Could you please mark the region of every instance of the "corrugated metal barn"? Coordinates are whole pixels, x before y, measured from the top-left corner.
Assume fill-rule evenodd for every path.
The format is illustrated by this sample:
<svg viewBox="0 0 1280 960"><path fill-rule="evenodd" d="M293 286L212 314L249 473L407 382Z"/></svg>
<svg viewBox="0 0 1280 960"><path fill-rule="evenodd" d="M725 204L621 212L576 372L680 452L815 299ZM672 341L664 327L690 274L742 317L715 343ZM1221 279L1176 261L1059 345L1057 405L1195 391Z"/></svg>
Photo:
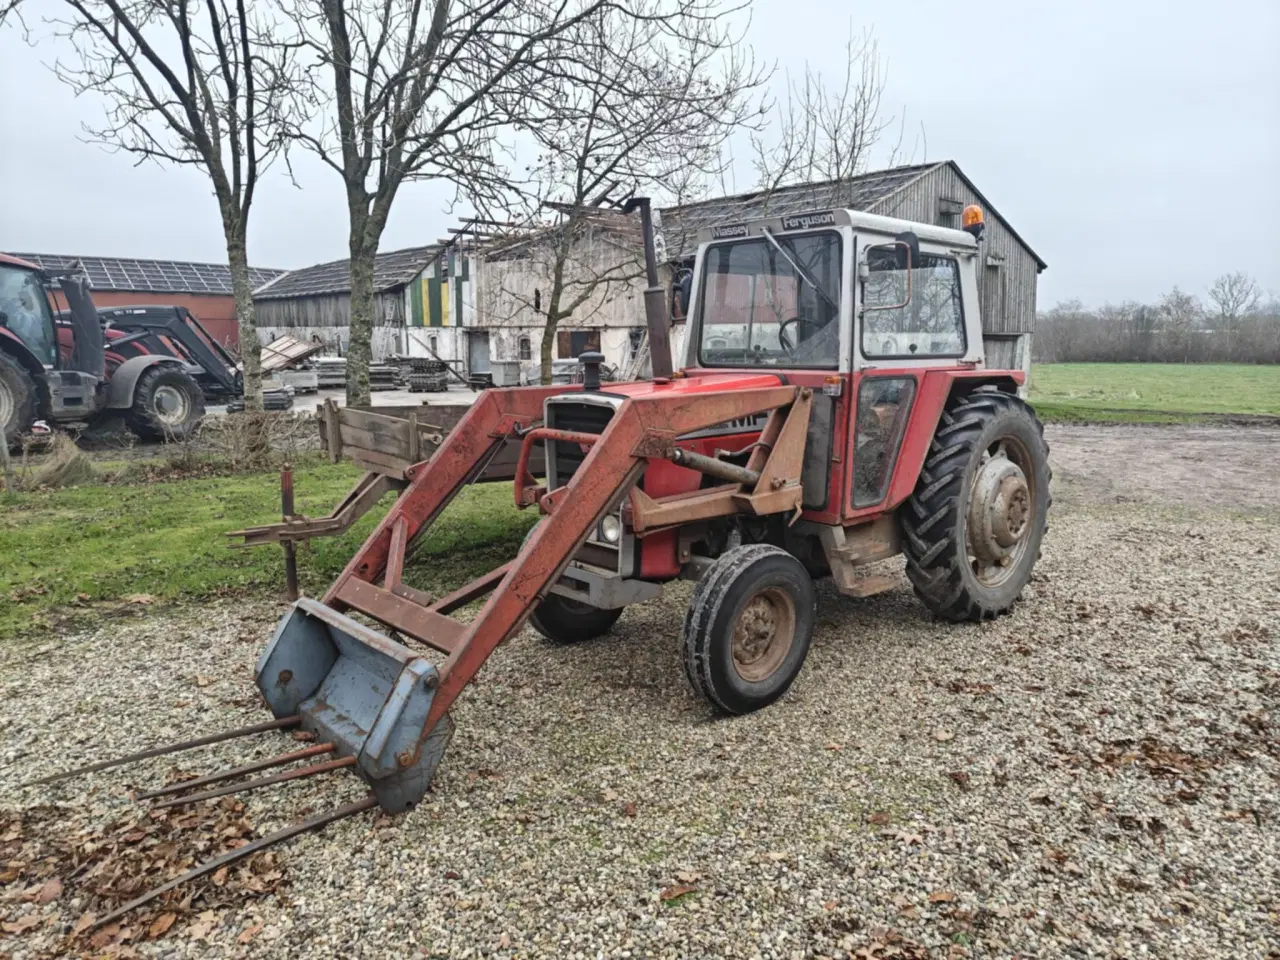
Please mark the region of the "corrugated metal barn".
<svg viewBox="0 0 1280 960"><path fill-rule="evenodd" d="M99 308L129 306L164 305L183 306L198 318L211 335L225 345L232 347L238 345L238 325L228 265L174 261L53 254L11 253L46 270L66 270L81 266L88 277L95 305ZM250 281L256 287L281 275L283 271L250 267ZM57 294L58 305L61 310L65 305Z"/></svg>
<svg viewBox="0 0 1280 960"><path fill-rule="evenodd" d="M720 198L661 210L661 229L666 258L673 262L691 261L696 251L698 229L715 224L834 208L846 208L913 221L959 228L964 206L977 203L986 213L986 228L981 253L980 299L988 365L1026 370L1030 367L1031 339L1035 327L1037 277L1047 266L952 160L892 168L844 180L790 186L771 191Z"/></svg>

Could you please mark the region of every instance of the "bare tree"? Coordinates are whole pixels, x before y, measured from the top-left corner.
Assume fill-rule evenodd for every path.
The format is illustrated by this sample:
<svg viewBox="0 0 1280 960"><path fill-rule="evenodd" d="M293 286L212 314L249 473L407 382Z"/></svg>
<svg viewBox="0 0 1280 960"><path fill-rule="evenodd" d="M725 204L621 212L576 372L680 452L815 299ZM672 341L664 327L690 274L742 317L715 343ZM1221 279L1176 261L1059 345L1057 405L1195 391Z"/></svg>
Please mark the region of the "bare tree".
<svg viewBox="0 0 1280 960"><path fill-rule="evenodd" d="M846 180L865 171L873 149L896 119L882 115L882 101L887 68L870 29L857 33L851 29L845 46L845 71L835 84L807 64L800 80L787 79L785 95L773 106L774 124L751 137L753 163L759 188L769 194L783 186L814 181Z"/></svg>
<svg viewBox="0 0 1280 960"><path fill-rule="evenodd" d="M540 370L543 383L551 383L553 354L560 322L571 316L583 321L618 295L633 294L645 268L637 220L600 210L607 197L637 194L683 201L718 174L724 162L722 147L731 133L752 118L748 97L763 77L728 23L738 8L715 0L652 0L625 10L607 7L558 37L558 53L525 99L526 125L539 156L518 196L519 217L533 222L551 210L552 223L517 245L526 268L500 272L501 293L542 328Z"/></svg>
<svg viewBox="0 0 1280 960"><path fill-rule="evenodd" d="M68 42L75 56L55 62L55 73L77 93L102 96L107 100L105 122L85 129L94 141L158 163L199 167L209 178L221 217L237 313L247 409L262 410L260 342L256 328L246 245L247 227L259 177L283 149L284 105L293 58L289 47L262 42L272 24L260 20L246 0L62 0L63 14L48 20L56 37Z"/></svg>
<svg viewBox="0 0 1280 960"><path fill-rule="evenodd" d="M1220 323L1229 331L1234 330L1243 318L1257 311L1261 303L1261 293L1255 280L1244 272L1234 272L1219 276L1214 282L1208 293L1208 297L1217 308Z"/></svg>
<svg viewBox="0 0 1280 960"><path fill-rule="evenodd" d="M374 302L374 259L393 204L403 184L417 180L450 181L470 205L482 210L506 192L510 178L501 163L499 138L524 128L525 105L538 80L554 74L558 63L573 52L556 42L563 34L607 8L628 9L643 0L278 0L283 15L295 28L288 42L306 47L315 61L300 95L307 104L320 106L320 122L300 126L293 135L343 178L348 208L351 300L347 403L369 402L368 369Z"/></svg>

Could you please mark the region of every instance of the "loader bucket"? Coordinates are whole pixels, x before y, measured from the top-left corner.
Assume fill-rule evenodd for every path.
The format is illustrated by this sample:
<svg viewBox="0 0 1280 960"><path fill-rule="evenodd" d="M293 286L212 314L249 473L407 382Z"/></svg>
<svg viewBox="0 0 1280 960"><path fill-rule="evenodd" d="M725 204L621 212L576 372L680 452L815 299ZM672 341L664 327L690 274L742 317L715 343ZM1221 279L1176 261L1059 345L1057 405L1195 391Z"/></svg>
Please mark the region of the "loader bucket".
<svg viewBox="0 0 1280 960"><path fill-rule="evenodd" d="M422 799L451 737L453 721L446 714L423 740L424 728L440 677L435 666L408 648L317 601L304 597L284 616L254 669L257 686L276 718L299 716L301 728L313 734L317 742L333 743L337 757L355 757L355 767L370 786L383 809L392 812L407 810Z"/></svg>

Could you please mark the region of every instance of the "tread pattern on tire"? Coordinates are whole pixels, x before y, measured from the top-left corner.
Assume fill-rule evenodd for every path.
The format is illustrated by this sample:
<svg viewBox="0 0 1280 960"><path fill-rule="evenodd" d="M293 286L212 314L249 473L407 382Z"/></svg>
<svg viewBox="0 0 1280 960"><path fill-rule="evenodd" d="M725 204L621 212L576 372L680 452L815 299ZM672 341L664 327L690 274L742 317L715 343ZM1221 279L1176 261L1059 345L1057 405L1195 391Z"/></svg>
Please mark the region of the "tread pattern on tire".
<svg viewBox="0 0 1280 960"><path fill-rule="evenodd" d="M1052 478L1043 426L1029 405L1016 396L993 389L981 388L950 403L943 412L914 491L902 508L903 550L907 560L906 572L918 597L939 616L954 621L989 620L1009 612L1014 602L997 609L984 609L968 592L952 547L959 517L956 505L964 499L963 478L977 441L992 418L1003 410L1018 409L1026 412L1038 428L1047 477ZM1052 503L1051 491L1046 485L1046 514Z"/></svg>
<svg viewBox="0 0 1280 960"><path fill-rule="evenodd" d="M172 431L173 438L180 440L190 435L205 414L205 401L203 392L195 379L172 364L159 363L143 371L134 387L134 402L126 413L125 419L132 431L140 438L146 440L167 440L170 433L164 426L156 424L147 412L149 408L149 399L155 388L155 382L163 376L177 374L187 382L183 384L191 394L193 413L189 421L190 426L183 432Z"/></svg>
<svg viewBox="0 0 1280 960"><path fill-rule="evenodd" d="M723 586L738 577L742 572L761 559L777 555L794 559L787 551L770 544L751 544L735 549L715 563L709 572L696 583L683 625L681 646L685 671L691 685L696 693L725 713L737 713L728 707L715 688L711 675L709 639L711 626L717 620L726 591Z"/></svg>

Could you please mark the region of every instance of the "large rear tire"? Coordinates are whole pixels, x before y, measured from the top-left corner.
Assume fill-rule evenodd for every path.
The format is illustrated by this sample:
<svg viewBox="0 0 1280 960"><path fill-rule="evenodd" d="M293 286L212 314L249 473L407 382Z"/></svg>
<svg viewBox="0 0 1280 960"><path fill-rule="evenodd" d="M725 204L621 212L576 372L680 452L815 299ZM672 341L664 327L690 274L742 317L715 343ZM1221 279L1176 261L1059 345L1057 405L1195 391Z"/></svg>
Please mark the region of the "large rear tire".
<svg viewBox="0 0 1280 960"><path fill-rule="evenodd" d="M982 621L1007 613L1021 594L1039 557L1051 501L1048 450L1042 427L1030 407L1014 395L984 389L952 400L943 414L913 494L900 512L908 576L921 600L938 616L953 621Z"/></svg>
<svg viewBox="0 0 1280 960"><path fill-rule="evenodd" d="M768 543L736 547L721 555L696 585L684 625L682 643L685 670L693 690L719 711L730 714L744 714L766 707L784 694L797 676L808 653L816 616L816 593L813 581L801 562L787 552Z"/></svg>
<svg viewBox="0 0 1280 960"><path fill-rule="evenodd" d="M19 437L29 431L36 417L38 402L37 388L29 373L18 363L8 355L0 352L0 428L3 434L3 442L10 446L14 445Z"/></svg>
<svg viewBox="0 0 1280 960"><path fill-rule="evenodd" d="M172 440L183 441L193 435L205 413L205 402L203 392L195 379L175 364L163 363L149 368L142 373L135 387L133 404L127 415L128 426L140 439L154 441Z"/></svg>

